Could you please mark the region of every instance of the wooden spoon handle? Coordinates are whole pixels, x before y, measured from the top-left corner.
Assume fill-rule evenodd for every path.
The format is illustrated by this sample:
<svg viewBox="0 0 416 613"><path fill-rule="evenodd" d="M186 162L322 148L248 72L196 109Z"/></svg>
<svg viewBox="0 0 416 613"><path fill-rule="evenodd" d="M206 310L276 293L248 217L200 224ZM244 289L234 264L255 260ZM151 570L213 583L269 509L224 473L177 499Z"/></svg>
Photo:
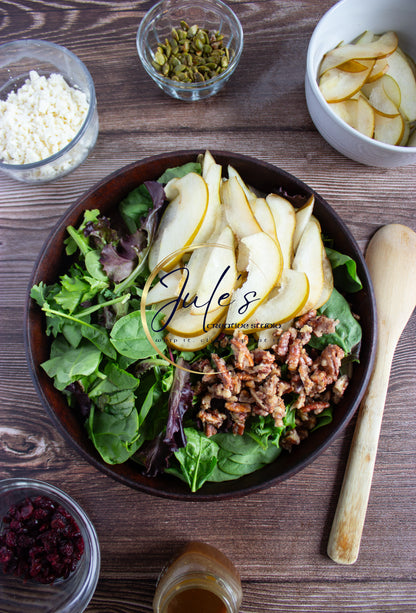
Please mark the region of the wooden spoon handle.
<svg viewBox="0 0 416 613"><path fill-rule="evenodd" d="M388 224L378 230L370 242L366 254L366 259L373 283L378 313L378 344L375 355L374 368L367 391L361 404L346 470L327 548L328 555L337 563L352 564L357 560L369 496L390 373L395 348L403 330L416 304L416 233L408 227L398 224Z"/></svg>
<svg viewBox="0 0 416 613"><path fill-rule="evenodd" d="M370 491L383 413L393 355L393 352L377 351L375 367L365 395L360 407L340 495L329 538L327 550L329 557L339 564L352 564L357 560Z"/></svg>

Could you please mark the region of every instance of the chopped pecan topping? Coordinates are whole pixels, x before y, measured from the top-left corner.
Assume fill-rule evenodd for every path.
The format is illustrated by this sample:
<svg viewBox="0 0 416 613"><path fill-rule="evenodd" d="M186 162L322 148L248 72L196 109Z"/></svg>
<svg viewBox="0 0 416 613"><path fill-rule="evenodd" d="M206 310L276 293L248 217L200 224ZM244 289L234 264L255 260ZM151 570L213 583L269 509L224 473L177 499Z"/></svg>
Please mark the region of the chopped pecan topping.
<svg viewBox="0 0 416 613"><path fill-rule="evenodd" d="M337 322L312 310L299 318L294 325L277 333L275 345L269 350L255 348L252 352L248 347L248 336L237 330L231 339L221 338L221 349L230 344L233 356L226 360L214 352L211 356L212 363L208 360L201 360L194 368L205 374L193 389L199 398L200 409L198 415L207 436L211 436L221 430L231 430L236 434L243 435L248 417L257 415L272 416L276 426L281 426L286 412L285 398L289 394L297 394L292 406L296 409L296 426L282 439L282 446L287 449L300 442L316 424L317 415L332 404L339 402L349 382L348 377L339 373L344 352L338 345L329 345L320 353L316 350L311 351L306 347L312 335L319 336L334 332Z"/></svg>

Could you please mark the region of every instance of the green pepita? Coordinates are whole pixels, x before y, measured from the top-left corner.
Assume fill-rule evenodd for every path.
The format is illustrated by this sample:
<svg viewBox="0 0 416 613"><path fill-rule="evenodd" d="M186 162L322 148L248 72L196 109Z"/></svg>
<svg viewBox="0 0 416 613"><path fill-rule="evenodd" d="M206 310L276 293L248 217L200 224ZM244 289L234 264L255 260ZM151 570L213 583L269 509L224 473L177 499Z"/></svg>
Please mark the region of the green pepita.
<svg viewBox="0 0 416 613"><path fill-rule="evenodd" d="M172 28L170 38L166 38L164 44L160 43L154 53L152 65L162 75L173 80L183 82L203 82L215 77L225 71L229 64L230 52L224 43L224 35L217 31L211 31L200 27L196 24L189 25L185 20L181 20L178 28Z"/></svg>

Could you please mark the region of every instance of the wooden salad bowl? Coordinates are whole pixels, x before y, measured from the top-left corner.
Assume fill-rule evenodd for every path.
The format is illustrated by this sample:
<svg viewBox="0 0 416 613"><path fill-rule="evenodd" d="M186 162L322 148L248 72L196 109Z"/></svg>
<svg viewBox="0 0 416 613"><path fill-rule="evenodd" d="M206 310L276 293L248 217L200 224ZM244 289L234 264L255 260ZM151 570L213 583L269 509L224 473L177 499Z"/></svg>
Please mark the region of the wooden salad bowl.
<svg viewBox="0 0 416 613"><path fill-rule="evenodd" d="M376 339L376 311L372 284L363 256L355 240L345 224L325 200L299 179L272 165L250 157L225 151L212 151L215 161L226 168L229 163L236 169L247 183L262 192L276 192L281 188L290 196L299 196L305 199L313 194L315 198L314 213L320 222L324 235L333 238L334 248L352 257L357 265L357 271L363 286L363 290L348 296L354 313L359 317L363 333L359 363L355 363L350 384L336 409L331 423L318 429L289 453L283 452L274 462L255 472L232 481L217 483L206 483L195 493L191 493L187 485L173 476L165 475L150 478L141 474L139 466L132 461L117 465L106 464L95 449L79 417L69 408L65 396L54 387L53 382L39 365L48 359L51 339L45 333L45 320L41 310L28 295L25 312L25 339L27 358L33 382L48 416L67 440L94 466L109 476L129 486L150 494L176 499L200 501L243 496L276 484L297 473L321 454L348 423L357 409L368 383L372 368ZM79 225L85 210L97 208L110 217L120 201L132 190L146 180L155 180L168 168L194 161L203 151L192 150L166 153L137 161L114 172L91 188L72 205L61 218L46 241L33 269L29 287L41 282L53 284L69 265L64 246L67 225Z"/></svg>

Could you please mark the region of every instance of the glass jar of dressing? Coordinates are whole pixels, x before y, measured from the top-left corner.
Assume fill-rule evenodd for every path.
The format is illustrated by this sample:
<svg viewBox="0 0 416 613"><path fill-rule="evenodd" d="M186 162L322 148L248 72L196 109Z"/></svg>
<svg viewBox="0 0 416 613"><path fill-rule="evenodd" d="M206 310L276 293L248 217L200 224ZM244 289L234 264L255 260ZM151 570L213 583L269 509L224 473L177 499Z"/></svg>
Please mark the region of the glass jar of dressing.
<svg viewBox="0 0 416 613"><path fill-rule="evenodd" d="M238 613L242 599L242 591L239 573L229 559L217 549L204 543L190 541L164 569L159 577L153 602L153 613Z"/></svg>

